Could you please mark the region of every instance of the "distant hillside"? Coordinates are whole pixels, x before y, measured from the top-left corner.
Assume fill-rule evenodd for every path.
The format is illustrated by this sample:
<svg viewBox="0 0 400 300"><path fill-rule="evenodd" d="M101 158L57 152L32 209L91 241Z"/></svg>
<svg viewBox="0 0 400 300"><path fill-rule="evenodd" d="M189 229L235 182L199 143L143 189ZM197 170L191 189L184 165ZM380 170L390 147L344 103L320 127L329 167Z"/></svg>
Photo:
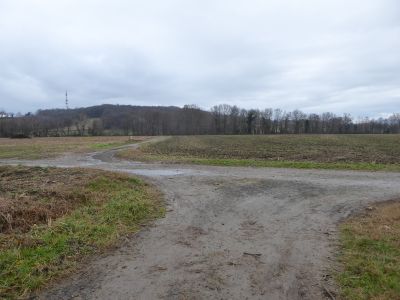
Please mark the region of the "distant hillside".
<svg viewBox="0 0 400 300"><path fill-rule="evenodd" d="M107 115L112 114L116 115L121 114L140 112L149 111L177 112L183 109L173 106L166 107L160 106L143 106L121 105L105 104L101 105L70 109L53 109L39 110L36 114L37 116L54 117L66 117L64 116L75 117L81 114L85 114L89 118L101 118Z"/></svg>
<svg viewBox="0 0 400 300"><path fill-rule="evenodd" d="M203 110L194 105L187 105L182 108L173 106L141 106L104 104L96 106L68 109L52 109L40 110L35 114L28 114L24 116L16 116L12 113L0 112L0 137L26 136L123 135L182 135L205 134L280 134L337 133L400 133L400 114L394 114L390 117L385 119L369 119L354 121L348 113L340 116L327 112L322 114L306 114L298 110L289 113L279 109L267 109L263 110L253 109L247 110L225 104L216 106L209 111Z"/></svg>

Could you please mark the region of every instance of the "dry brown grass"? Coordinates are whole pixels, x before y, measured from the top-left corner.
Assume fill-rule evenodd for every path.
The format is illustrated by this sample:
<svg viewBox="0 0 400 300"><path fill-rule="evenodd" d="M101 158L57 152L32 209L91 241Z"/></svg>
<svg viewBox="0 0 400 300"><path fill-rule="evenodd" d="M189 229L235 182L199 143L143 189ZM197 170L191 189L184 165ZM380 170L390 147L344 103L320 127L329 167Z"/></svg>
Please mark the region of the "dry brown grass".
<svg viewBox="0 0 400 300"><path fill-rule="evenodd" d="M378 204L369 210L365 215L354 217L344 223L341 228L342 252L340 258L343 265L343 272L337 276L345 299L400 299L400 200Z"/></svg>
<svg viewBox="0 0 400 300"><path fill-rule="evenodd" d="M56 137L24 139L16 139L0 138L0 158L6 159L10 158L21 159L32 159L52 157L60 155L68 152L75 153L89 152L110 147L119 146L127 143L141 141L149 138L147 137L134 137L133 141L126 136L101 136L97 137Z"/></svg>
<svg viewBox="0 0 400 300"><path fill-rule="evenodd" d="M373 210L368 211L364 216L351 219L347 222L347 225L351 226L354 233L358 235L368 235L371 239L375 240L390 239L400 250L400 200L396 201L391 201L375 205L375 206L370 208Z"/></svg>
<svg viewBox="0 0 400 300"><path fill-rule="evenodd" d="M83 257L96 253L116 244L121 237L136 232L147 222L157 217L161 217L164 213L159 193L151 186L137 178L128 175L98 170L49 168L16 166L0 166L0 299L24 299L29 298L30 293L42 287L47 283L77 266Z"/></svg>
<svg viewBox="0 0 400 300"><path fill-rule="evenodd" d="M38 225L48 223L68 213L81 204L85 203L90 195L85 195L85 186L92 180L101 176L107 175L107 172L93 170L71 169L46 168L36 167L31 168L19 166L21 167L0 166L0 233L24 233L30 230L34 224Z"/></svg>

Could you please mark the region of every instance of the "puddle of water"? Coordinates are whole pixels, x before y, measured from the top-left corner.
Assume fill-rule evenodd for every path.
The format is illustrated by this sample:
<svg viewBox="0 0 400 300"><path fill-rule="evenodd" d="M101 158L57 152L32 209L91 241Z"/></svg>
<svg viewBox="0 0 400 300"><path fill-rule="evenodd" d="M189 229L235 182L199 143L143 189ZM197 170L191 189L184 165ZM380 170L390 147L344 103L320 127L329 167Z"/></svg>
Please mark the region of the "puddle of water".
<svg viewBox="0 0 400 300"><path fill-rule="evenodd" d="M170 176L181 175L186 173L188 173L183 170L177 170L159 169L137 169L133 170L130 170L127 172L139 175L148 176Z"/></svg>

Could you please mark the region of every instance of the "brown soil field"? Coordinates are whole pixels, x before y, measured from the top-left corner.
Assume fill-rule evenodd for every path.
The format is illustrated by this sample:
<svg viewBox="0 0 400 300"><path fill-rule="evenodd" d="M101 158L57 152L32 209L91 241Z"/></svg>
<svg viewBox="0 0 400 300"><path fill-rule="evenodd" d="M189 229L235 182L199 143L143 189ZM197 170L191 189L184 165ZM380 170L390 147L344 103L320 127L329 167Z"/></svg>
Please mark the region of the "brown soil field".
<svg viewBox="0 0 400 300"><path fill-rule="evenodd" d="M183 157L191 157L213 159L249 159L272 160L327 162L358 162L392 164L400 162L400 135L280 135L252 136L182 136L166 139L158 143L150 143L142 147L143 152L150 154Z"/></svg>

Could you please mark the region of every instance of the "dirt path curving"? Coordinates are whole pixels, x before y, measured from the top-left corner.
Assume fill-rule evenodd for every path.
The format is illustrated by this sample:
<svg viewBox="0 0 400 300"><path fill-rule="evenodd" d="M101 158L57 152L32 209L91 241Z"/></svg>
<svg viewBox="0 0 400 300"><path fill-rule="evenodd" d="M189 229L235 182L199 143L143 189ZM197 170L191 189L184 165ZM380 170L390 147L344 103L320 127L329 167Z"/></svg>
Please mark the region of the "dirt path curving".
<svg viewBox="0 0 400 300"><path fill-rule="evenodd" d="M40 299L296 299L330 299L325 290L335 291L331 281L327 275L334 264L337 223L351 213L364 207L372 202L394 198L400 194L400 173L279 169L267 169L149 164L119 161L113 157L113 150L102 153L78 157L72 156L50 161L31 161L24 164L92 167L143 175L153 182L164 192L167 203L167 213L165 218L146 228L114 252L94 260L78 274L39 295Z"/></svg>

